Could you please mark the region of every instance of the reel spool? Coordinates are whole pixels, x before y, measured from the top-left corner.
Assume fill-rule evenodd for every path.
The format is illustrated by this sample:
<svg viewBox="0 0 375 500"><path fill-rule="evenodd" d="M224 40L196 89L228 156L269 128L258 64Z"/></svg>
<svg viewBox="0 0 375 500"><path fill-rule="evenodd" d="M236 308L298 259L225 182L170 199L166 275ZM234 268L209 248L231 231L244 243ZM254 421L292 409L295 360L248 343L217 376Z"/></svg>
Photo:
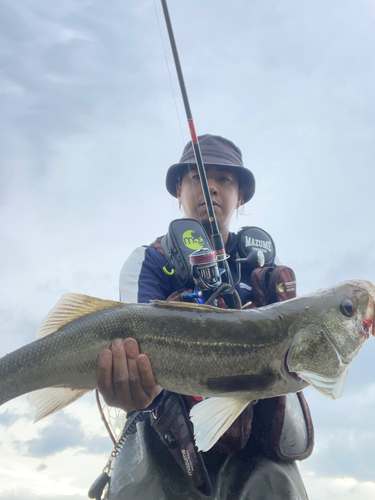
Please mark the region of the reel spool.
<svg viewBox="0 0 375 500"><path fill-rule="evenodd" d="M214 290L220 286L222 282L220 272L218 266L216 254L214 250L207 248L202 248L195 251L189 255L189 260L191 265L193 278L197 288L201 290Z"/></svg>

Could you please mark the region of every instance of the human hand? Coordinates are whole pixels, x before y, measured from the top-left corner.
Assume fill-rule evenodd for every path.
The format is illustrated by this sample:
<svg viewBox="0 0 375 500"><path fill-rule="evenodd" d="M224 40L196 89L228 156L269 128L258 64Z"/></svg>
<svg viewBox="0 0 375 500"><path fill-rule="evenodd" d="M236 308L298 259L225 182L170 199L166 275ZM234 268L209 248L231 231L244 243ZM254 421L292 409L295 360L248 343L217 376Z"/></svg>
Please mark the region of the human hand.
<svg viewBox="0 0 375 500"><path fill-rule="evenodd" d="M105 349L101 354L99 358L97 372L97 380L98 388L107 404L113 406L123 409L128 413L134 410L140 410L149 406L157 395L162 391L162 388L156 384L149 358L144 354L139 354L139 348L137 342L131 338L124 339L116 339L112 344L111 350Z"/></svg>

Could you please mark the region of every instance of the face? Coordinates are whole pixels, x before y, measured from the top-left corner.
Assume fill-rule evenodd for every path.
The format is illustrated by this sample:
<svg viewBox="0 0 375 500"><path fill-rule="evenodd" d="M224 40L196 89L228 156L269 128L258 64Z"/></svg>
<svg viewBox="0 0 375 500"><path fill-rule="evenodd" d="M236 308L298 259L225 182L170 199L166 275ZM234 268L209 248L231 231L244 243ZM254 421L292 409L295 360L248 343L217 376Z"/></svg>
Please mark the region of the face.
<svg viewBox="0 0 375 500"><path fill-rule="evenodd" d="M205 168L209 188L216 217L219 228L221 232L228 232L230 221L234 211L241 205L242 198L237 179L232 169L223 167L208 166ZM201 187L199 175L197 169L192 169L191 172L187 171L182 179L181 186L177 185L177 196L186 217L201 221L206 226L205 222L208 222L208 216L203 193Z"/></svg>

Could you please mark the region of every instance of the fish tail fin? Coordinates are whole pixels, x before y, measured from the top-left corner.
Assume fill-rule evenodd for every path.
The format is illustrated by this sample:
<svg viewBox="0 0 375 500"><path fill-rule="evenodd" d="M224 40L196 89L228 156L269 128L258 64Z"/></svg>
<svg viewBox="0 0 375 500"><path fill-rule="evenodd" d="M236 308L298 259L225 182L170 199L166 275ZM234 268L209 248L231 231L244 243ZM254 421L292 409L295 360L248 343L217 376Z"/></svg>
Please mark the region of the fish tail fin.
<svg viewBox="0 0 375 500"><path fill-rule="evenodd" d="M59 349L65 349L61 342L51 342L47 348L39 348L47 341L49 336L76 320L97 312L129 306L120 302L105 300L79 294L65 294L48 315L36 334L37 341L26 345L0 359L0 406L10 400L27 393L49 386L53 386L63 394L65 383L55 370L54 357ZM56 405L49 408L48 404L43 401L43 405L47 404L48 409L42 411L42 416L51 413L66 406L79 397L78 394L83 395L85 391L70 392L70 398L65 394L62 402L57 398ZM95 376L93 372L85 383L84 387L90 389L95 388ZM74 329L72 329L67 338L71 341L74 337ZM40 366L44 366L43 379L41 379ZM78 357L80 351L76 351ZM48 383L46 378L50 377Z"/></svg>
<svg viewBox="0 0 375 500"><path fill-rule="evenodd" d="M34 423L49 415L50 415L66 407L92 390L82 389L76 389L57 387L51 387L34 391L28 394L27 398L31 404L35 407L36 413Z"/></svg>

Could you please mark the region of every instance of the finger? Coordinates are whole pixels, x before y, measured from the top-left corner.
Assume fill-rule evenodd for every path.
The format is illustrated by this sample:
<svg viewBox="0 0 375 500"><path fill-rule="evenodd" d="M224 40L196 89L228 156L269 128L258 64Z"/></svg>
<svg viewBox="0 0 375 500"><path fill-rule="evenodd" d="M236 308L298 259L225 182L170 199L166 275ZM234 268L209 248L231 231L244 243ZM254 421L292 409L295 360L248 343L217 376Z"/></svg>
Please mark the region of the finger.
<svg viewBox="0 0 375 500"><path fill-rule="evenodd" d="M112 354L109 349L105 349L101 354L98 361L97 372L97 380L98 388L104 399L107 404L113 401L114 397L114 389L112 383Z"/></svg>
<svg viewBox="0 0 375 500"><path fill-rule="evenodd" d="M112 348L112 379L115 397L117 406L125 408L128 407L133 407L130 387L129 382L129 373L126 353L123 339L117 339L113 341Z"/></svg>
<svg viewBox="0 0 375 500"><path fill-rule="evenodd" d="M141 378L143 388L150 398L153 399L162 391L162 387L156 383L149 358L144 354L140 354L137 359L138 368Z"/></svg>
<svg viewBox="0 0 375 500"><path fill-rule="evenodd" d="M130 390L132 395L132 399L137 409L142 409L147 407L151 403L149 395L147 394L142 385L142 381L140 373L138 367L137 358L139 354L139 348L137 342L131 338L127 338L125 341L125 347L128 365L129 375L129 380Z"/></svg>

